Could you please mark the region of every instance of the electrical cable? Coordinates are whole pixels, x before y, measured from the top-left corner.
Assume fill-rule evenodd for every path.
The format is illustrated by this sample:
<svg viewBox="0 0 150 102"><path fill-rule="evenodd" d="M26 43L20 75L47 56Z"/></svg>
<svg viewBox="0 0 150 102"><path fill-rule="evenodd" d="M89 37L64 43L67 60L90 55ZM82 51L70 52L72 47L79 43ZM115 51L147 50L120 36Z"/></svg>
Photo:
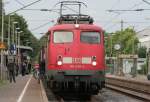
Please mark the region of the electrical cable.
<svg viewBox="0 0 150 102"><path fill-rule="evenodd" d="M38 26L38 27L31 29L31 31L33 31L38 30L38 29L43 27L49 24L50 22L51 24L50 20L49 22L47 22L43 24Z"/></svg>
<svg viewBox="0 0 150 102"><path fill-rule="evenodd" d="M49 19L26 19L27 21L34 22L39 22L50 21Z"/></svg>
<svg viewBox="0 0 150 102"><path fill-rule="evenodd" d="M127 21L123 23L146 23L144 24L149 23L150 23L150 22L140 21ZM94 22L104 23L108 23L110 21L101 21L97 20ZM121 21L117 22L115 23L121 23L119 22ZM112 23L113 23L113 22L112 21Z"/></svg>
<svg viewBox="0 0 150 102"><path fill-rule="evenodd" d="M109 22L111 21L122 14L126 12L121 12L123 13L120 13L115 16L111 19L110 18ZM137 6L138 6L142 4L142 2L136 4L130 8L128 9L132 9L136 7ZM108 29L109 29L115 26L116 25L118 24L114 24L105 28ZM108 23L103 26L108 26L106 25L111 24L109 23Z"/></svg>
<svg viewBox="0 0 150 102"><path fill-rule="evenodd" d="M8 13L8 15L12 14L21 10L34 4L43 0L38 0L34 2L33 2L22 7L10 13Z"/></svg>
<svg viewBox="0 0 150 102"><path fill-rule="evenodd" d="M34 31L45 26L49 24L51 22L46 22L48 23L45 23L35 28L31 29L31 31ZM67 6L64 6L74 12L78 13L78 12L71 8ZM53 6L52 9L56 7L54 6Z"/></svg>
<svg viewBox="0 0 150 102"><path fill-rule="evenodd" d="M65 7L78 14L79 12L67 6L63 6Z"/></svg>
<svg viewBox="0 0 150 102"><path fill-rule="evenodd" d="M18 0L15 0L17 3L23 6L26 6Z"/></svg>
<svg viewBox="0 0 150 102"><path fill-rule="evenodd" d="M142 1L150 5L150 2L149 2L145 0Z"/></svg>

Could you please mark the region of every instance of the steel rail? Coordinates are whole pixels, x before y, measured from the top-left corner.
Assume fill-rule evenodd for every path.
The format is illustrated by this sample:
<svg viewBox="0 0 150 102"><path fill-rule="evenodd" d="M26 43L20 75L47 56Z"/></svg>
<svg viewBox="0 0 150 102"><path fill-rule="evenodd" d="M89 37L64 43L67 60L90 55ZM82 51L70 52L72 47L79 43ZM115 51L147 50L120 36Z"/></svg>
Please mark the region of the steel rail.
<svg viewBox="0 0 150 102"><path fill-rule="evenodd" d="M140 80L136 80L129 78L129 79L122 77L110 76L106 76L106 88L108 88L119 91L125 93L141 98L146 100L150 100L150 82L149 82L145 80L146 81L142 80L144 81Z"/></svg>

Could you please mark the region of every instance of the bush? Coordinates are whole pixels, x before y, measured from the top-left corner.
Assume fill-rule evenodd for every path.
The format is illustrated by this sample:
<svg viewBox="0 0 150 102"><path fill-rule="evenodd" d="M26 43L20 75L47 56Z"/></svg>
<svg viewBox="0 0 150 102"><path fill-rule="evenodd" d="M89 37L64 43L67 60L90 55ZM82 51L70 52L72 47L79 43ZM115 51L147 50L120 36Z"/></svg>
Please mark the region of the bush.
<svg viewBox="0 0 150 102"><path fill-rule="evenodd" d="M148 70L147 65L148 64L145 64L140 67L142 67L141 70L138 70L138 74L147 75Z"/></svg>

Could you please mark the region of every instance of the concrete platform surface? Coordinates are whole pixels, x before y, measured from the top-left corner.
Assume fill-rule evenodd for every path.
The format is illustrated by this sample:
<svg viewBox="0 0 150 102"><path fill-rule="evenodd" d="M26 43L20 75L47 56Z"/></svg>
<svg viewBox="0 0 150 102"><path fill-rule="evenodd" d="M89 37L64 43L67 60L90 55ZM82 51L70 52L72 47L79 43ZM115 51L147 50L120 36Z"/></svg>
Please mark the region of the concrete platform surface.
<svg viewBox="0 0 150 102"><path fill-rule="evenodd" d="M18 76L16 79L16 83L8 83L7 85L0 87L0 102L43 102L42 94L42 90L40 84L38 84L37 80L36 80L31 76L33 75L27 75L25 76Z"/></svg>

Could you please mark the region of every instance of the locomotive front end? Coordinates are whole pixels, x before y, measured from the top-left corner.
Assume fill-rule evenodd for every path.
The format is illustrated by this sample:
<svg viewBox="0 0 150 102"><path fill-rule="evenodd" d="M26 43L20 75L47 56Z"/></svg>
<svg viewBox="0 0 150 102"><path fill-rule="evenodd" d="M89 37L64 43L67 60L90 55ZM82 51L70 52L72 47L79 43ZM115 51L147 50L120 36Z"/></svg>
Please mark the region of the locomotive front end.
<svg viewBox="0 0 150 102"><path fill-rule="evenodd" d="M47 66L48 84L52 89L55 93L62 95L65 93L67 94L74 93L86 95L91 95L96 94L104 87L105 81L105 76L104 78L105 73L104 54L104 43L103 30L99 27L92 24L60 24L62 25L57 25L50 29L49 39L48 46L48 59Z"/></svg>

